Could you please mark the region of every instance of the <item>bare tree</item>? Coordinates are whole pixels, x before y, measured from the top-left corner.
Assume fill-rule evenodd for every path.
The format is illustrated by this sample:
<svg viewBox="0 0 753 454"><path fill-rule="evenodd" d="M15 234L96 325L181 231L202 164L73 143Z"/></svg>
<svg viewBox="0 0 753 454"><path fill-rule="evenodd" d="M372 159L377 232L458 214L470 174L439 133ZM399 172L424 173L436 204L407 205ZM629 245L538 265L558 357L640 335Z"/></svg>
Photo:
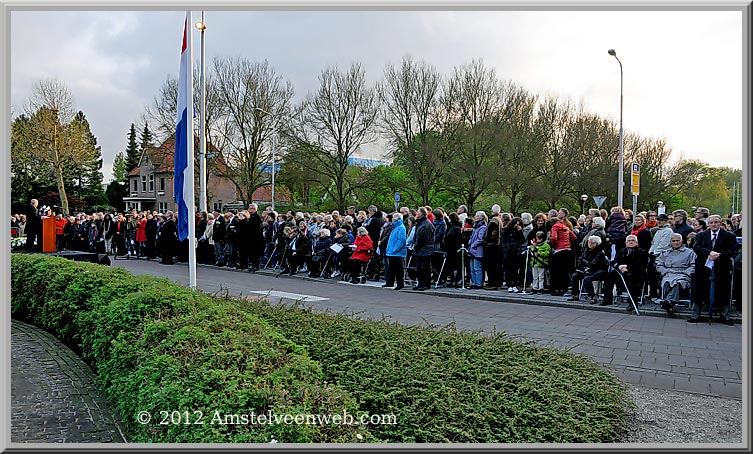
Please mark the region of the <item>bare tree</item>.
<svg viewBox="0 0 753 454"><path fill-rule="evenodd" d="M446 178L448 189L467 205L471 212L477 199L491 187L497 175L494 159L494 151L499 141L497 120L504 107L505 99L509 86L498 79L494 69L486 67L481 60L477 60L455 69L452 77L446 81L440 100L441 106L440 123L441 129L452 150L452 160L447 163Z"/></svg>
<svg viewBox="0 0 753 454"><path fill-rule="evenodd" d="M323 70L319 77L320 86L316 92L308 95L305 101L300 106L288 136L294 148L317 149L321 152L312 154L313 160L301 162L311 171L319 171L328 181L324 188L339 207L344 208L356 185L352 173L348 172L349 160L364 144L372 142L376 137L375 129L379 110L379 100L375 89L366 85L365 73L360 63L353 63L347 72L340 72L335 66Z"/></svg>
<svg viewBox="0 0 753 454"><path fill-rule="evenodd" d="M408 172L424 205L431 204L430 195L435 186L441 179L451 149L438 130L436 118L441 86L441 77L435 68L423 62L415 62L409 57L404 57L400 69L395 68L392 64L387 64L384 71L385 81L377 88L383 106L382 119L382 127L392 146L391 154L394 160L404 166Z"/></svg>
<svg viewBox="0 0 753 454"><path fill-rule="evenodd" d="M214 87L223 106L218 120L223 126L222 136L225 142L221 152L224 161L227 165L226 175L235 185L246 201L251 201L253 192L267 182L266 168L264 164L270 161L272 139L290 115L294 91L291 83L285 80L266 62L251 62L242 58L218 58L213 61L216 80Z"/></svg>
<svg viewBox="0 0 753 454"><path fill-rule="evenodd" d="M84 162L92 159L92 147L86 147L89 131L83 129L81 122L74 121L75 110L72 95L63 83L55 79L43 79L34 85L26 110L30 119L27 142L31 149L30 153L41 172L46 172L55 178L63 212L69 213L65 184L66 172Z"/></svg>
<svg viewBox="0 0 753 454"><path fill-rule="evenodd" d="M538 106L534 130L538 137L538 142L541 147L539 151L541 158L537 167L537 174L540 191L539 195L549 208L554 208L563 198L574 197L576 193L573 187L573 179L577 177L576 170L582 161L576 153L577 147L577 135L573 133L572 125L577 115L576 109L570 101L561 101L555 96L547 96Z"/></svg>

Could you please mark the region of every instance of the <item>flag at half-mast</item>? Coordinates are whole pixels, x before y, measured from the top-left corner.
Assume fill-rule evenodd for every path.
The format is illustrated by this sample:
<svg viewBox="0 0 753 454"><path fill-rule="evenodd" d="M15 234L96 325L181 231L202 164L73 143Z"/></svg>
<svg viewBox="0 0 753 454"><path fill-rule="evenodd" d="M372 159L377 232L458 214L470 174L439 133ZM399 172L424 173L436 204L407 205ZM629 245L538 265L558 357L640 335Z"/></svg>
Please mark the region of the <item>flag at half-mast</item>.
<svg viewBox="0 0 753 454"><path fill-rule="evenodd" d="M179 76L177 107L177 122L175 142L174 183L174 198L178 207L178 218L177 231L179 241L184 241L190 234L189 230L193 221L194 190L193 165L193 81L191 61L191 39L189 27L190 13L187 12L184 24Z"/></svg>

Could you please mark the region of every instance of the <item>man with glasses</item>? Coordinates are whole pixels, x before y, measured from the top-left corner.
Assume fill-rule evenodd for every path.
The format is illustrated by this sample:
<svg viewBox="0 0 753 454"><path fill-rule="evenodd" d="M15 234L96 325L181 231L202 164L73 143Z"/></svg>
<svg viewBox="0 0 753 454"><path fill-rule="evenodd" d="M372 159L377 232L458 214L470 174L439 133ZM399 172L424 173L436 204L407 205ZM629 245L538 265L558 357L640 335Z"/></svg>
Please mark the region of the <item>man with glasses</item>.
<svg viewBox="0 0 753 454"><path fill-rule="evenodd" d="M700 314L704 303L709 303L709 318L711 318L715 307L720 313L720 322L730 326L735 323L730 320L731 306L731 282L732 260L736 254L737 243L735 235L721 228L721 216L713 215L708 218L708 229L697 234L693 249L697 256L695 263L695 294L691 317L687 322L696 323L702 320Z"/></svg>
<svg viewBox="0 0 753 454"><path fill-rule="evenodd" d="M626 246L618 251L612 264L611 271L607 276L605 280L604 291L604 300L600 305L604 306L612 304L613 296L613 288L614 284L621 285L624 278L626 289L635 301L639 301L646 278L648 261L648 253L643 249L638 246L638 241L637 236L631 234L626 237L625 242ZM633 309L632 304L628 304L625 310L629 311ZM615 273L620 273L621 277Z"/></svg>
<svg viewBox="0 0 753 454"><path fill-rule="evenodd" d="M681 289L688 290L691 286L691 279L695 269L696 254L692 249L685 247L681 234L677 233L673 233L670 240L671 248L662 252L656 259L656 270L661 276L662 293L663 297L660 301L661 306L670 315L674 310L674 306L679 302Z"/></svg>

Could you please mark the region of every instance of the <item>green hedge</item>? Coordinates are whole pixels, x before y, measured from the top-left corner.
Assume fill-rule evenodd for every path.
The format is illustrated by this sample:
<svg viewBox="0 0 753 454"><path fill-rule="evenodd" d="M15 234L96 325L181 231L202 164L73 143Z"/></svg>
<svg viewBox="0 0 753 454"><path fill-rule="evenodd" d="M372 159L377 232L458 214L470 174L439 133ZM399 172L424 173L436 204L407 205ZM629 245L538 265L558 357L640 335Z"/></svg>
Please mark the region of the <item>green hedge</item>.
<svg viewBox="0 0 753 454"><path fill-rule="evenodd" d="M176 398L185 409L217 402L233 406L239 400L257 408L255 390L277 391L275 384L279 377L290 382L289 392L323 397L322 382L329 382L338 404L372 415L395 414L398 424L372 425L362 432L369 441L412 443L421 442L547 443L607 442L616 438L630 409L625 390L615 376L585 357L513 341L499 333L491 336L455 331L454 327L404 326L382 320L359 320L344 314L315 313L299 306L274 306L261 299L242 300L204 296L161 279L133 276L121 270L49 259L38 261L13 257L13 314L80 343L82 356L102 365L99 372L111 396L124 414L154 403L175 405ZM259 365L255 373L243 375L249 357L265 357L272 345L286 345L286 368L276 375ZM48 290L15 290L24 284L24 277L43 271ZM353 431L312 435L311 440L345 440L353 436ZM160 440L187 441L176 428L172 433L159 433ZM267 335L263 340L249 340L257 328ZM276 437L281 441L304 440L286 433ZM310 408L327 406L320 399L308 400ZM55 316L45 307L50 304L66 315ZM57 273L69 276L58 280L69 287L55 287ZM306 378L290 379L290 369ZM87 308L78 316L73 308ZM249 384L246 380L264 380L258 384Z"/></svg>
<svg viewBox="0 0 753 454"><path fill-rule="evenodd" d="M454 327L406 326L381 320L358 320L345 314L315 313L298 305L283 307L251 300L245 304L250 312L266 320L288 338L305 347L311 357L322 365L326 379L335 382L354 395L363 410L370 414L396 413L399 424L372 427L372 434L389 442L580 443L612 441L620 431L630 408L623 386L613 374L600 368L589 358L554 349L541 348L511 340L502 334L486 336L468 332L457 332Z"/></svg>
<svg viewBox="0 0 753 454"><path fill-rule="evenodd" d="M360 414L352 398L341 389L325 382L319 364L309 358L301 347L284 338L258 317L238 308L236 304L206 296L161 279L132 275L120 269L50 257L12 253L11 270L12 291L11 304L13 317L48 330L79 353L97 372L108 396L120 412L133 442L247 443L276 440L280 442L346 442L373 441L373 437L362 427L344 425L282 424L211 424L216 410L220 416L271 412L275 414ZM161 411L188 411L175 420L181 424L158 424L165 419ZM140 411L149 411L153 418L149 424L140 425L135 420ZM199 416L202 411L204 424L183 425L186 415L192 424Z"/></svg>

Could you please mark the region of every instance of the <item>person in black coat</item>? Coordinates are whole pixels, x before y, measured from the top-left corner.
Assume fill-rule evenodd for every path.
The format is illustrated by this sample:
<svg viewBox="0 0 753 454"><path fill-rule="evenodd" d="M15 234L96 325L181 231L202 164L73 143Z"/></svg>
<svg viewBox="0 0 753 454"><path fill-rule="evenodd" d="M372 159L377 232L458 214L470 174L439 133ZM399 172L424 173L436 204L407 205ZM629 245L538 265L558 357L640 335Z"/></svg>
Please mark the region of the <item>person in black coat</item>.
<svg viewBox="0 0 753 454"><path fill-rule="evenodd" d="M263 219L258 212L258 206L253 202L248 209L249 215L247 220L248 224L249 246L249 263L248 270L253 272L258 270L260 265L260 261L265 249L265 242L262 230Z"/></svg>
<svg viewBox="0 0 753 454"><path fill-rule="evenodd" d="M314 252L308 263L309 277L319 277L321 271L320 269L329 257L331 252L330 247L332 244L331 234L329 230L325 228L320 230L319 237L314 246Z"/></svg>
<svg viewBox="0 0 753 454"><path fill-rule="evenodd" d="M297 271L299 267L303 265L310 257L312 253L312 248L311 243L305 231L292 227L290 235L291 239L287 246L285 251L286 259L286 268L282 270L282 273L288 273L293 276Z"/></svg>
<svg viewBox="0 0 753 454"><path fill-rule="evenodd" d="M38 211L38 199L32 199L25 209L26 221L26 226L24 231L26 235L26 249L30 251L36 251L41 249L41 218ZM39 244L35 244L36 240Z"/></svg>
<svg viewBox="0 0 753 454"><path fill-rule="evenodd" d="M518 287L522 285L522 272L525 260L525 255L521 255L520 251L525 245L525 238L523 234L523 226L522 219L515 217L510 222L503 230L502 235L502 244L503 248L505 280L509 291L517 293L519 291Z"/></svg>
<svg viewBox="0 0 753 454"><path fill-rule="evenodd" d="M462 227L458 214L453 212L449 216L449 228L445 236L444 242L447 254L447 274L450 278L450 287L456 287L460 286L462 277L461 262L461 252L459 252L464 242Z"/></svg>
<svg viewBox="0 0 753 454"><path fill-rule="evenodd" d="M571 300L576 301L580 299L579 289L581 280L583 281L583 286L590 299L590 304L596 303L596 298L592 283L596 281L604 279L608 271L609 265L609 261L601 247L602 239L598 236L592 236L587 239L587 246L578 259L576 270L571 276L572 280L571 296Z"/></svg>
<svg viewBox="0 0 753 454"><path fill-rule="evenodd" d="M146 255L148 259L155 259L157 253L156 246L156 242L158 226L158 220L155 215L149 214L145 225L146 247Z"/></svg>
<svg viewBox="0 0 753 454"><path fill-rule="evenodd" d="M215 266L224 266L225 262L225 248L226 226L226 221L225 216L214 209L213 214L215 218L212 233L212 240L214 241L215 253Z"/></svg>
<svg viewBox="0 0 753 454"><path fill-rule="evenodd" d="M694 297L691 317L688 322L694 323L699 321L702 308L705 303L709 303L709 317L712 317L714 307L720 312L720 322L729 325L735 324L730 320L731 310L731 274L733 267L733 261L738 247L735 235L721 228L721 217L713 214L708 221L709 225L708 229L696 235L693 249L696 254L694 284ZM713 281L714 292L713 301L711 297L711 285ZM707 262L713 263L712 268L706 266Z"/></svg>
<svg viewBox="0 0 753 454"><path fill-rule="evenodd" d="M173 212L169 210L166 214L166 219L159 229L159 239L161 255L161 259L160 264L170 265L174 264L174 257L177 251L177 231Z"/></svg>
<svg viewBox="0 0 753 454"><path fill-rule="evenodd" d="M238 260L236 268L246 270L249 266L249 260L251 238L250 237L250 224L245 211L240 211L236 218L238 221L236 241L238 257Z"/></svg>
<svg viewBox="0 0 753 454"><path fill-rule="evenodd" d="M608 273L605 279L604 290L604 299L601 305L611 305L613 297L612 288L615 284L623 286L622 279L624 278L629 293L636 302L640 299L645 281L647 276L648 258L648 253L638 246L638 238L634 235L628 235L625 239L626 243L626 247L618 250L614 261L612 264L613 269ZM625 310L633 310L632 304L628 304ZM622 278L618 275L615 273L620 273Z"/></svg>
<svg viewBox="0 0 753 454"><path fill-rule="evenodd" d="M416 224L415 228L413 256L416 260L417 285L413 287L413 290L426 290L430 288L431 270L431 266L430 262L434 251L434 227L428 219L425 207L420 207L416 214Z"/></svg>
<svg viewBox="0 0 753 454"><path fill-rule="evenodd" d="M238 236L239 220L233 209L231 211L225 214L225 247L226 257L225 264L232 268L236 267L238 262L238 246L239 238Z"/></svg>

